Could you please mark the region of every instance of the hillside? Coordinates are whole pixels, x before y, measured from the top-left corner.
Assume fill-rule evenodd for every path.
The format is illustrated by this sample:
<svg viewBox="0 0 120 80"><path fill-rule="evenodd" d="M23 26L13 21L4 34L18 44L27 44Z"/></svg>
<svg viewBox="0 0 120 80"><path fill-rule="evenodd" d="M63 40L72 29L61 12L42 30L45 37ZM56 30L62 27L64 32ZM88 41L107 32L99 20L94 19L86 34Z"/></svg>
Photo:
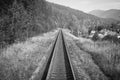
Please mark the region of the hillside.
<svg viewBox="0 0 120 80"><path fill-rule="evenodd" d="M56 4L51 3L47 3L52 7L52 11L53 19L54 19L56 24L58 25L56 26L63 27L70 29L73 33L74 35L78 36L79 33L82 33L83 35L88 33L89 28L91 27L95 28L94 27L102 26L105 27L109 27L112 23L116 23L115 24L119 22L116 20L110 19L106 19L100 18L90 14L85 13L81 11L77 10L71 8Z"/></svg>
<svg viewBox="0 0 120 80"><path fill-rule="evenodd" d="M76 36L80 35L87 35L88 33L89 28L93 27L92 28L100 26L107 27L108 27L113 23L117 23L119 22L111 19L105 19L101 18L85 13L81 11L77 10L71 8L56 4L51 3L44 0L8 0L10 1L5 0L1 0L0 3L1 4L0 7L0 48L1 48L14 43L26 40L26 39L40 34L45 33L51 30L59 27L62 28L66 28L70 29L72 33Z"/></svg>
<svg viewBox="0 0 120 80"><path fill-rule="evenodd" d="M119 20L120 22L120 10L115 9L112 9L104 11L102 10L94 10L90 12L89 13L96 16L103 18L111 18L117 20Z"/></svg>
<svg viewBox="0 0 120 80"><path fill-rule="evenodd" d="M89 13L96 16L100 17L103 12L104 14L104 11L102 10L92 10L94 11L90 11Z"/></svg>
<svg viewBox="0 0 120 80"><path fill-rule="evenodd" d="M49 26L51 26L51 22L49 21L48 16L51 14L48 14L50 9L49 8L47 5L45 0L8 0L10 1L6 0L0 0L0 48L5 47L7 45L12 44L16 42L23 41L30 37L31 37L47 32L52 29L54 29Z"/></svg>

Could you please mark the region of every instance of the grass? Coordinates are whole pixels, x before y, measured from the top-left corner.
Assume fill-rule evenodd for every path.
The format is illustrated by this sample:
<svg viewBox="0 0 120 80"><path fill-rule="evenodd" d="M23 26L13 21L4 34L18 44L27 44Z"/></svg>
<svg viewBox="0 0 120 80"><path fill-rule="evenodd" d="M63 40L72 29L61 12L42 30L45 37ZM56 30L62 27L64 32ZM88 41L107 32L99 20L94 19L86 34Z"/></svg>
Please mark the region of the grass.
<svg viewBox="0 0 120 80"><path fill-rule="evenodd" d="M119 77L120 73L120 44L113 43L108 41L97 41L95 42L89 39L84 38L80 37L79 38L74 36L67 32L66 33L66 39L70 41L70 42L67 41L69 48L70 48L69 51L71 51L71 54L77 55L73 57L79 60L75 62L77 63L75 64L79 64L78 66L81 70L82 68L83 73L89 74L87 75L93 80L102 80L100 76L99 77L100 73L106 77L108 78L104 80L110 79L108 80L120 80L120 75Z"/></svg>
<svg viewBox="0 0 120 80"><path fill-rule="evenodd" d="M120 44L110 43L112 42L106 41L100 41L94 42L89 40L85 40L82 42L79 40L74 40L74 41L79 48L84 51L91 55L93 60L94 60L95 64L98 65L98 66L103 73L112 80L120 80L120 76L119 78L120 72Z"/></svg>
<svg viewBox="0 0 120 80"><path fill-rule="evenodd" d="M44 57L45 59L45 55L46 57L48 51L49 51L51 45L55 39L55 36L57 31L53 31L55 32L51 32L44 34L43 35L30 38L27 40L26 41L15 44L14 44L10 46L5 49L3 49L0 55L0 80L29 80L34 73L37 68L42 65L41 61L43 58Z"/></svg>
<svg viewBox="0 0 120 80"><path fill-rule="evenodd" d="M76 70L76 72L78 75L80 80L108 80L110 79L106 76L104 74L100 69L98 65L96 64L95 63L91 55L86 52L82 50L80 50L80 49L76 44L74 41L74 39L77 40L79 39L77 38L72 37L67 34L65 34L65 36L67 44L68 50L72 60L72 62L74 66L74 70Z"/></svg>

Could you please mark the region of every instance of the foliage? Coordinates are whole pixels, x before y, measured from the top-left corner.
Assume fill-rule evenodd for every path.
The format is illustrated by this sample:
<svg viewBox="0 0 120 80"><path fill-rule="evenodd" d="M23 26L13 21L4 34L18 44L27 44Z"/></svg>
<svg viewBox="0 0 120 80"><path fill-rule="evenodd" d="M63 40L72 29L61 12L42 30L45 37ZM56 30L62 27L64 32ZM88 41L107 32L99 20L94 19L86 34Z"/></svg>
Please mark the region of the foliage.
<svg viewBox="0 0 120 80"><path fill-rule="evenodd" d="M88 33L88 31L90 27L94 27L102 25L107 26L114 22L114 21L102 19L89 14L87 14L81 11L75 10L70 8L55 4L47 2L44 0L8 0L10 1L5 0L1 0L0 3L0 11L1 16L0 17L0 46L3 47L6 45L11 44L16 42L21 41L33 36L46 32L58 27L63 28L67 28L71 30L74 35L79 36L79 33L84 34Z"/></svg>
<svg viewBox="0 0 120 80"><path fill-rule="evenodd" d="M39 34L42 33L46 32L52 29L54 28L48 29L49 25L50 24L51 24L49 19L48 18L49 14L48 14L50 10L51 9L47 10L48 8L48 6L46 4L45 0L10 0L10 2L5 0L1 0L0 3L4 5L0 5L0 12L1 10L0 15L1 13L0 20L0 47L4 47L6 45L10 44L27 39L28 38ZM49 24L46 24L47 23Z"/></svg>
<svg viewBox="0 0 120 80"><path fill-rule="evenodd" d="M105 75L111 80L119 80L120 78L120 66L119 68L120 62L120 53L119 55L120 51L120 45L118 44L112 43L108 41L96 41L96 42L84 40L84 42L81 42L77 40L75 42L78 47L82 50L91 55L92 58L94 62Z"/></svg>
<svg viewBox="0 0 120 80"><path fill-rule="evenodd" d="M120 43L120 39L117 38L117 36L107 35L102 39L104 41L105 40L118 44Z"/></svg>
<svg viewBox="0 0 120 80"><path fill-rule="evenodd" d="M29 80L32 76L33 75L34 77L34 73L36 69L39 71L37 68L44 65L41 64L43 64L43 60L47 59L46 58L46 56L49 51L51 47L51 45L55 39L56 32L49 32L49 33L42 35L38 35L40 36L33 37L25 41L18 43L12 45L3 50L0 55L0 80Z"/></svg>
<svg viewBox="0 0 120 80"><path fill-rule="evenodd" d="M79 32L81 32L83 35L88 33L90 28L94 28L92 29L96 28L98 30L102 30L100 29L108 27L113 23L115 24L119 21L114 21L110 19L107 19L99 18L95 16L88 14L84 13L84 12L69 8L70 7L66 7L59 5L51 3L47 3L50 5L51 5L52 9L52 15L54 20L58 27L62 27L70 29L73 33L74 34L77 36L79 36Z"/></svg>

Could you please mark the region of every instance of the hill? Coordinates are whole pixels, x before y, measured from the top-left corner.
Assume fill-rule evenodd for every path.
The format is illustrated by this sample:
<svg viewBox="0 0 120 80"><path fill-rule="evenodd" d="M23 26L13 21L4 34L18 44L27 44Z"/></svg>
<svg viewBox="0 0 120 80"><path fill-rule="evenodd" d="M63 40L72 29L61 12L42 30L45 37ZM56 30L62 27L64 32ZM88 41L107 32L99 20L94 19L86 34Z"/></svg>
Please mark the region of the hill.
<svg viewBox="0 0 120 80"><path fill-rule="evenodd" d="M104 10L92 10L94 11L90 11L89 13L96 16L100 17L103 12L104 14Z"/></svg>
<svg viewBox="0 0 120 80"><path fill-rule="evenodd" d="M89 13L96 16L103 18L111 18L117 20L119 20L120 22L120 10L115 9L112 9L104 11L102 10L94 10L90 12Z"/></svg>
<svg viewBox="0 0 120 80"><path fill-rule="evenodd" d="M119 21L111 19L106 19L100 18L90 14L85 13L81 11L77 10L71 8L56 4L51 3L47 3L51 6L52 10L52 14L54 19L56 23L59 27L64 27L70 29L73 33L74 34L77 36L79 33L87 34L89 29L89 28L93 27L92 28L100 26L107 27L109 27L112 23L116 23L115 24L119 22Z"/></svg>
<svg viewBox="0 0 120 80"><path fill-rule="evenodd" d="M48 28L51 24L48 19L49 13L48 15L49 11L49 10L45 0L8 0L10 1L6 0L0 0L0 47L4 47L6 45L13 44L13 43L25 40L30 37L36 36L36 35L47 32L53 28Z"/></svg>
<svg viewBox="0 0 120 80"><path fill-rule="evenodd" d="M70 29L73 34L77 36L80 34L83 35L87 35L89 28L93 27L92 28L100 26L107 27L113 23L118 23L118 21L110 19L103 19L90 14L85 13L81 11L77 10L71 8L56 4L51 3L44 0L8 0L10 1L5 0L1 0L0 3L0 47L4 47L6 45L13 44L13 43L22 41L27 39L28 38L44 33L45 33L51 30L59 27L62 28L66 28Z"/></svg>

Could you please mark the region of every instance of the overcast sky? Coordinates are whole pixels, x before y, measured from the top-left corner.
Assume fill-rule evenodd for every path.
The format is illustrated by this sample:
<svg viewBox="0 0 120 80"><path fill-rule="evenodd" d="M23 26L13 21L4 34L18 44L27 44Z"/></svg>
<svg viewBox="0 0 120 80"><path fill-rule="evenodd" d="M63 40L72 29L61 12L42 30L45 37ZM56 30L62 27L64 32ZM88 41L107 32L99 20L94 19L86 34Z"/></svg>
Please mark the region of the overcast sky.
<svg viewBox="0 0 120 80"><path fill-rule="evenodd" d="M84 11L85 12L89 12L89 11L97 9L97 10L101 9L100 10L116 9L120 9L120 0L48 0L46 1L52 2L63 5L68 6L72 8L78 9Z"/></svg>

